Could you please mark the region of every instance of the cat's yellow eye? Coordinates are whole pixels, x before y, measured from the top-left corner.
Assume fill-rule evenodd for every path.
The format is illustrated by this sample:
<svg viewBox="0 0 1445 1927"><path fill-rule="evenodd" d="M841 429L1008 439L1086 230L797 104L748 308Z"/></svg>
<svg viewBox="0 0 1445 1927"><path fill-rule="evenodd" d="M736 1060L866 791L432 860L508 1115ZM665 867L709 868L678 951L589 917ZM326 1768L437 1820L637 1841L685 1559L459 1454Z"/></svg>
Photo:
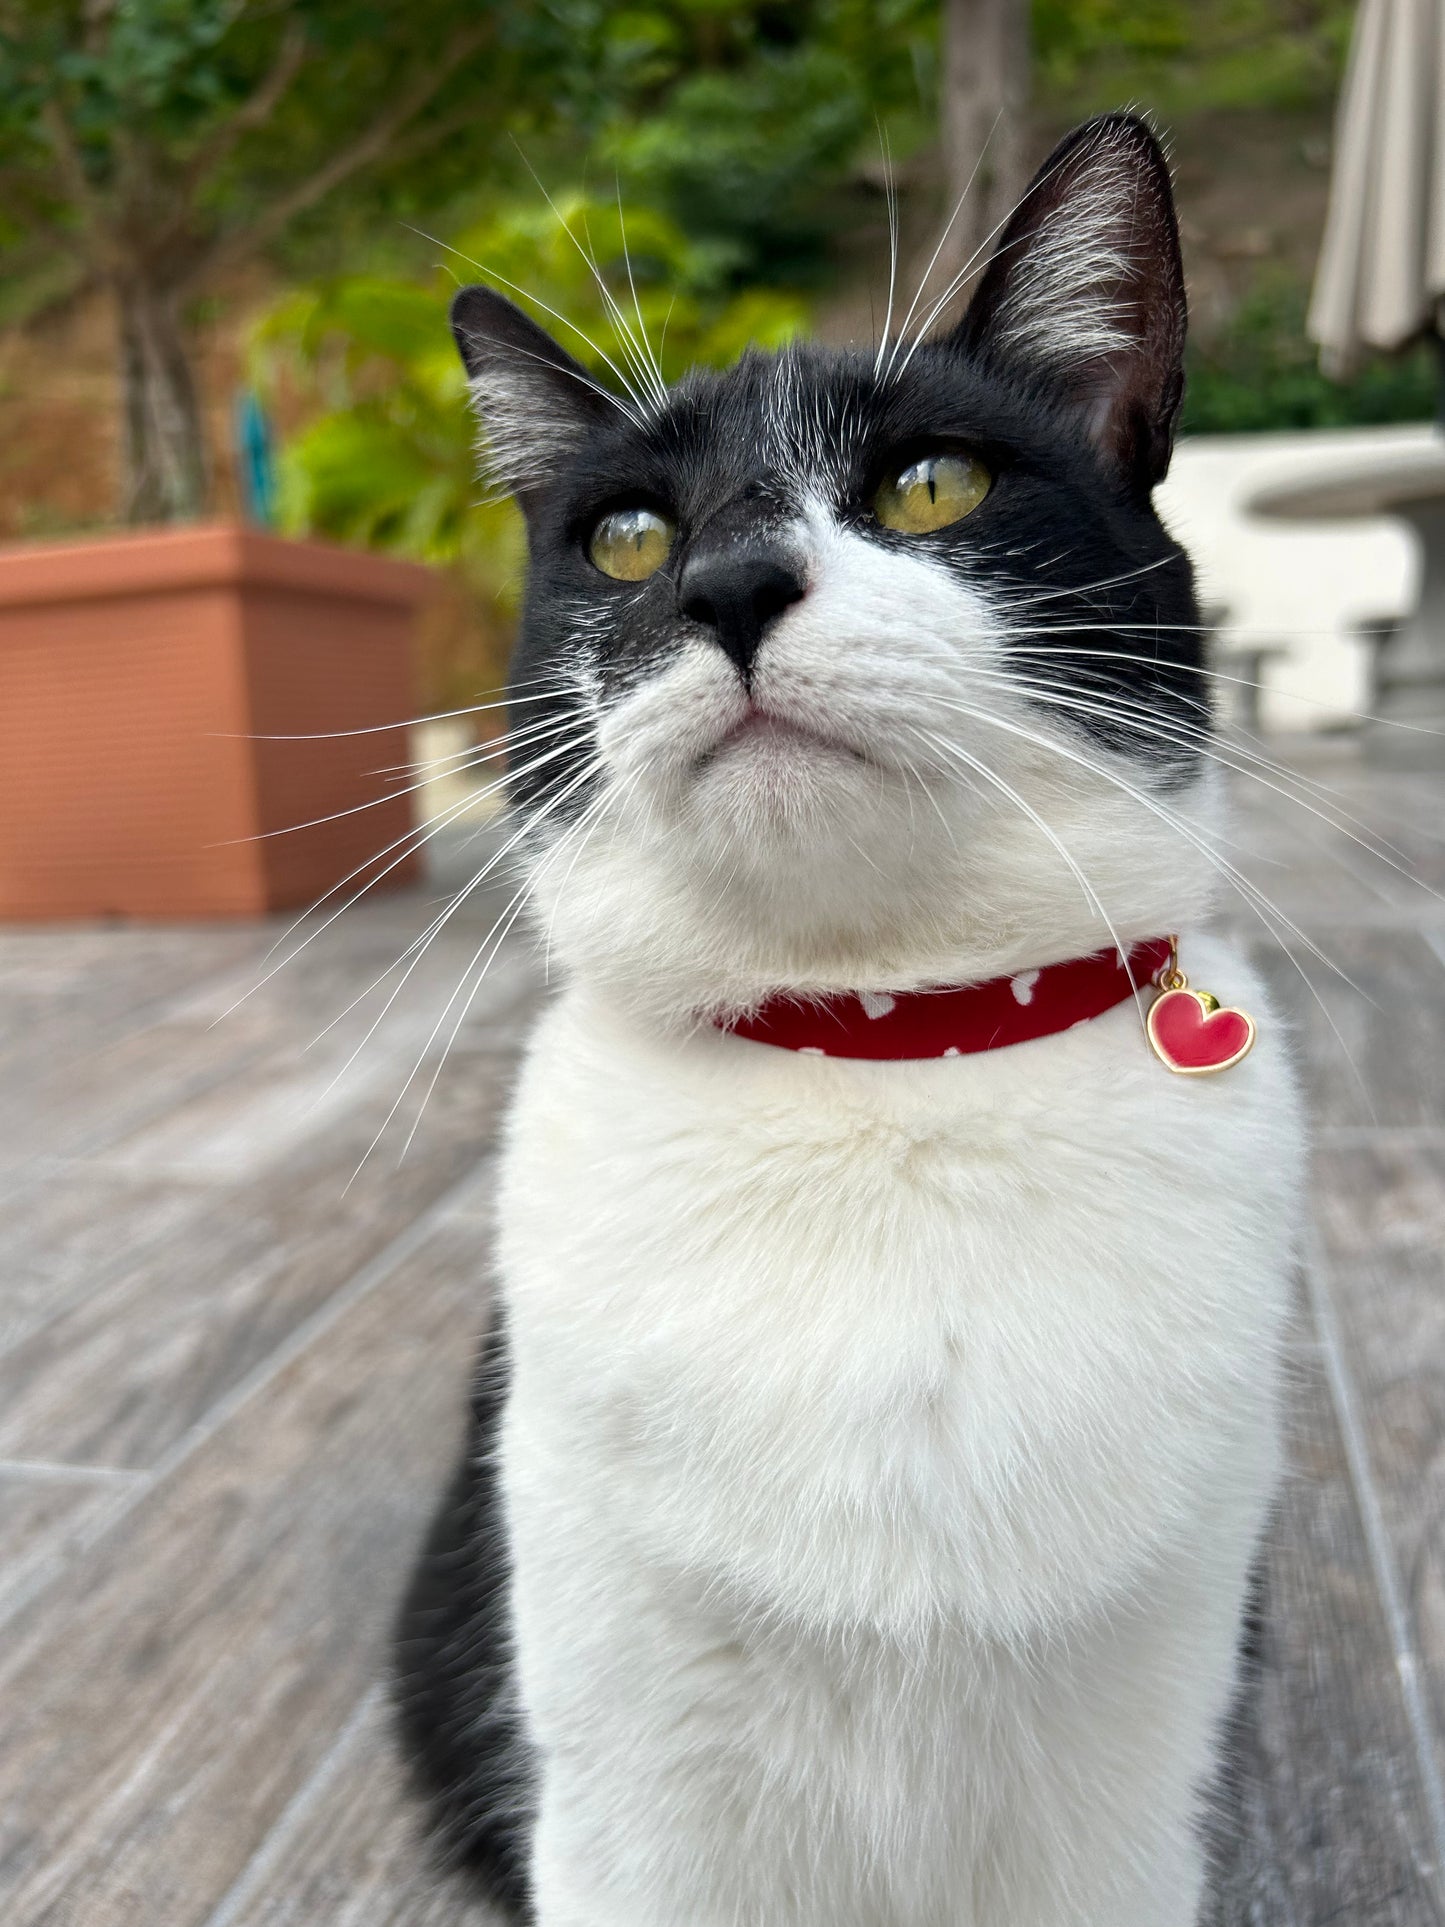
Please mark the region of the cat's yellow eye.
<svg viewBox="0 0 1445 1927"><path fill-rule="evenodd" d="M983 464L971 455L948 453L922 456L910 462L882 483L874 500L874 514L883 526L903 533L918 534L939 530L961 520L978 507L990 489L991 477Z"/></svg>
<svg viewBox="0 0 1445 1927"><path fill-rule="evenodd" d="M668 519L656 511L643 507L629 507L612 511L603 516L594 529L589 542L589 555L596 567L607 576L620 581L641 581L653 575L666 560L673 544L675 529Z"/></svg>

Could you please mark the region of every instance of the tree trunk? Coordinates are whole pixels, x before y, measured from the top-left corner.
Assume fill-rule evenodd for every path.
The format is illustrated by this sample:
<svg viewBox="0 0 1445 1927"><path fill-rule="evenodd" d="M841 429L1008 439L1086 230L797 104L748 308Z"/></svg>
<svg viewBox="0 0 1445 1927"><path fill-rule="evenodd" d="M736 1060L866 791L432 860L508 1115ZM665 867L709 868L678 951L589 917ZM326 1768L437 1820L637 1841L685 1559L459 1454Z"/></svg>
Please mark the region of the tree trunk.
<svg viewBox="0 0 1445 1927"><path fill-rule="evenodd" d="M944 221L963 203L941 252L932 282L939 293L970 261L977 268L987 261L999 231L1028 181L1024 118L1029 89L1029 0L944 0L942 142L947 200Z"/></svg>
<svg viewBox="0 0 1445 1927"><path fill-rule="evenodd" d="M138 279L118 281L115 288L123 394L123 451L122 514L132 524L185 521L201 516L208 505L209 489L204 427L177 298Z"/></svg>

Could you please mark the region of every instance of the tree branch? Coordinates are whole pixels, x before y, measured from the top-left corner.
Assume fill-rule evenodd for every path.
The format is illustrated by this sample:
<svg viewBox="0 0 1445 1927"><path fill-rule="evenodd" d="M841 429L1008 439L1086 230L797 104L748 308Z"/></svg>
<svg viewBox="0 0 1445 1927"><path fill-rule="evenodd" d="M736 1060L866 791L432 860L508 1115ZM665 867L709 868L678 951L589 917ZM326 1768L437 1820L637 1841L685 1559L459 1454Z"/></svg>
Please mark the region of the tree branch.
<svg viewBox="0 0 1445 1927"><path fill-rule="evenodd" d="M459 66L487 40L491 28L480 24L455 36L439 60L414 80L365 134L336 154L323 167L276 200L248 224L221 237L196 258L183 280L187 287L194 287L199 281L259 250L278 235L296 216L324 198L346 179L385 156L404 127L431 101Z"/></svg>
<svg viewBox="0 0 1445 1927"><path fill-rule="evenodd" d="M213 135L199 147L184 168L185 197L188 201L203 180L220 166L244 135L262 126L268 121L307 59L305 34L294 20L287 23L277 57L270 70L252 93Z"/></svg>
<svg viewBox="0 0 1445 1927"><path fill-rule="evenodd" d="M80 148L55 96L45 99L41 111L41 122L55 157L56 164L64 190L93 236L97 236L102 226L103 205L86 173Z"/></svg>

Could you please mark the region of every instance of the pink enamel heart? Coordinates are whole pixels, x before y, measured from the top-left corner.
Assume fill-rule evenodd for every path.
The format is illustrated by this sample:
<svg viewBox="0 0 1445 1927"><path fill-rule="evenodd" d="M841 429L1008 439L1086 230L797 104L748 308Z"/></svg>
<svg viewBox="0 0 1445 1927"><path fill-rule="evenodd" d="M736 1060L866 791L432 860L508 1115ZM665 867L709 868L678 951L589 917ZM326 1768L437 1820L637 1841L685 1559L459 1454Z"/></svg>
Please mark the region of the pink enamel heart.
<svg viewBox="0 0 1445 1927"><path fill-rule="evenodd" d="M1242 1010L1226 1007L1212 1008L1201 994L1186 988L1164 990L1155 1000L1147 1015L1147 1031L1152 1048L1169 1069L1181 1074L1198 1075L1227 1069L1247 1055L1255 1040L1255 1024Z"/></svg>

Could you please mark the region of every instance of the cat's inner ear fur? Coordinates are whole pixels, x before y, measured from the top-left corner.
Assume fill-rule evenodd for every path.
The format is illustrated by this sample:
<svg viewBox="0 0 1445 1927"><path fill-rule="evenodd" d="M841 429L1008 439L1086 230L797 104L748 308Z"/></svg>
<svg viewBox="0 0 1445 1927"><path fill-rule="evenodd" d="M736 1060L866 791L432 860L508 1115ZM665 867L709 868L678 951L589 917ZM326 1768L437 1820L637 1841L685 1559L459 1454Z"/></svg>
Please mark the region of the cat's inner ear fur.
<svg viewBox="0 0 1445 1927"><path fill-rule="evenodd" d="M989 267L952 339L967 354L1027 384L1045 384L1074 406L1088 435L1132 486L1145 493L1167 473L1182 394L1187 304L1168 164L1153 131L1136 116L1119 114L1088 121L1061 142L1029 187L1007 225Z"/></svg>
<svg viewBox="0 0 1445 1927"><path fill-rule="evenodd" d="M542 491L592 431L619 404L544 330L511 301L486 286L469 286L457 293L450 310L451 325L469 377L470 394L480 423L488 472L498 487L517 496L523 507Z"/></svg>

